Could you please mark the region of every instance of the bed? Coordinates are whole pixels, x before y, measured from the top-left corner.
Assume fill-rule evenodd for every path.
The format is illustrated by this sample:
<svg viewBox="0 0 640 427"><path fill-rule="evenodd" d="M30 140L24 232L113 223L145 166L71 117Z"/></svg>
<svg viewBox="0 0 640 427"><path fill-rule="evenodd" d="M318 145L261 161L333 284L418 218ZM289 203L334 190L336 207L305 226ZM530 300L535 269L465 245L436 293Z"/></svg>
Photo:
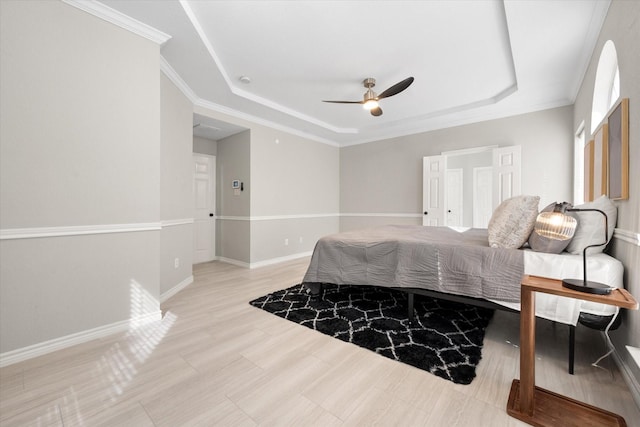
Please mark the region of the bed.
<svg viewBox="0 0 640 427"><path fill-rule="evenodd" d="M515 311L520 309L520 282L523 274L542 276L558 279L582 277L583 256L564 252L560 254L537 252L527 249L510 249L490 247L486 229L464 229L402 225L389 225L335 234L321 238L316 245L303 282L313 293L319 293L323 283L378 286L400 288L409 294L409 319L412 315L413 295L418 294ZM536 316L560 323L570 325L569 370L573 374L573 346L575 326L583 314L600 317L608 324L616 310L606 305L545 294L536 294ZM587 256L589 279L615 287L622 287L623 267L619 261L603 252Z"/></svg>

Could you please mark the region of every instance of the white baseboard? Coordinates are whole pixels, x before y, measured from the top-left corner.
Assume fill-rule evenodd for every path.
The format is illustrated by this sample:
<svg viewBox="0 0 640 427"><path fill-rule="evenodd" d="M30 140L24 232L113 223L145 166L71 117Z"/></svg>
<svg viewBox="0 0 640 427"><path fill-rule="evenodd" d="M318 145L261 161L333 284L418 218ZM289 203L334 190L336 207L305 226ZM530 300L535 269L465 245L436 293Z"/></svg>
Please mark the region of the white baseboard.
<svg viewBox="0 0 640 427"><path fill-rule="evenodd" d="M172 288L165 292L160 295L160 303L162 303L182 290L192 283L193 283L194 279L193 275L191 275Z"/></svg>
<svg viewBox="0 0 640 427"><path fill-rule="evenodd" d="M217 261L223 262L234 265L244 268L252 269L280 263L297 259L311 256L313 252L308 251L270 259L256 262L252 263L247 263L245 262L223 257L217 257Z"/></svg>
<svg viewBox="0 0 640 427"><path fill-rule="evenodd" d="M159 310L134 319L129 319L102 326L92 329L72 334L58 338L0 354L0 367L3 367L47 354L59 350L111 335L117 333L124 332L149 322L161 320L161 312Z"/></svg>
<svg viewBox="0 0 640 427"><path fill-rule="evenodd" d="M639 409L640 407L640 385L627 364L625 363L623 358L618 353L616 348L612 354L613 358L621 373L624 380L627 385L634 400Z"/></svg>
<svg viewBox="0 0 640 427"><path fill-rule="evenodd" d="M286 256L274 258L253 263L250 264L249 268L253 269L254 268L258 268L266 266L280 263L297 259L313 255L311 251L307 252L298 253Z"/></svg>
<svg viewBox="0 0 640 427"><path fill-rule="evenodd" d="M246 268L250 268L250 264L245 262L229 258L223 257L217 257L218 261L234 265L239 267Z"/></svg>

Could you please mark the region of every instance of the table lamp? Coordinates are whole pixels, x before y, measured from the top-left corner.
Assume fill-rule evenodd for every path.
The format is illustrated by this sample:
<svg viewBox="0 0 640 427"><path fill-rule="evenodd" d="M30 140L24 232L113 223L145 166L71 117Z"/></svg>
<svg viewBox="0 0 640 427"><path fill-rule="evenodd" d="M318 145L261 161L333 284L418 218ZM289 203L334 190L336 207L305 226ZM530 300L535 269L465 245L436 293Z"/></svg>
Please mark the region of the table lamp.
<svg viewBox="0 0 640 427"><path fill-rule="evenodd" d="M604 243L596 244L586 246L583 251L583 279L562 279L562 286L577 291L587 293L603 295L609 294L612 289L609 285L587 280L587 262L586 253L588 248L602 246L608 244L608 220L607 216L603 211L596 209L586 209L572 208L569 203L564 202L562 203L556 203L552 212L541 212L537 217L534 229L540 236L556 240L564 240L571 239L575 232L577 224L577 220L571 216L566 214L566 212L598 212L604 216Z"/></svg>

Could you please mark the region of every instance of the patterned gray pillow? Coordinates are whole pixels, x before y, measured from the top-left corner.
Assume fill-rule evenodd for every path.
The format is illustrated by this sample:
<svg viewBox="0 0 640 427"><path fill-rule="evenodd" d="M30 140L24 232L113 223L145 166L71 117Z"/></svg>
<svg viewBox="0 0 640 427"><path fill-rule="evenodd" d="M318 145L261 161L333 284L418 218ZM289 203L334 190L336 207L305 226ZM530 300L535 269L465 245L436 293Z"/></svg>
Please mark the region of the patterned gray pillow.
<svg viewBox="0 0 640 427"><path fill-rule="evenodd" d="M540 198L536 196L521 195L513 197L502 202L494 211L488 225L488 238L490 247L517 249L523 246L528 239L533 229L538 212L538 205Z"/></svg>

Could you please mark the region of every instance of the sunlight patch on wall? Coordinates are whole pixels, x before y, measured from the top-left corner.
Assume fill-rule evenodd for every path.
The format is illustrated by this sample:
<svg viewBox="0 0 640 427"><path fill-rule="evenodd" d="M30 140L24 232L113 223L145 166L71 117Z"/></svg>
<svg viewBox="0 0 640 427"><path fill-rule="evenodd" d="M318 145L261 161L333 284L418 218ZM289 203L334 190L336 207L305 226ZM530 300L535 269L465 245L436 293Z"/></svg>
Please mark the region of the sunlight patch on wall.
<svg viewBox="0 0 640 427"><path fill-rule="evenodd" d="M131 278L130 287L130 329L135 329L147 323L160 320L160 301L152 295L140 284L135 280Z"/></svg>
<svg viewBox="0 0 640 427"><path fill-rule="evenodd" d="M44 421L61 418L65 425L69 422L86 425L100 412L116 403L134 383L137 377L144 375L153 375L153 372L145 372L144 364L152 355L178 318L170 311L160 318L160 303L144 287L134 280L130 281L130 322L129 329L124 336L118 337L113 344L96 359L95 365L87 375L96 381L85 387L101 389L102 393L85 393L76 386L70 386L60 402L50 408L46 416L40 417L39 421ZM64 414L73 414L70 419L65 419ZM85 396L93 396L89 402ZM64 405L64 410L60 409L60 404Z"/></svg>

